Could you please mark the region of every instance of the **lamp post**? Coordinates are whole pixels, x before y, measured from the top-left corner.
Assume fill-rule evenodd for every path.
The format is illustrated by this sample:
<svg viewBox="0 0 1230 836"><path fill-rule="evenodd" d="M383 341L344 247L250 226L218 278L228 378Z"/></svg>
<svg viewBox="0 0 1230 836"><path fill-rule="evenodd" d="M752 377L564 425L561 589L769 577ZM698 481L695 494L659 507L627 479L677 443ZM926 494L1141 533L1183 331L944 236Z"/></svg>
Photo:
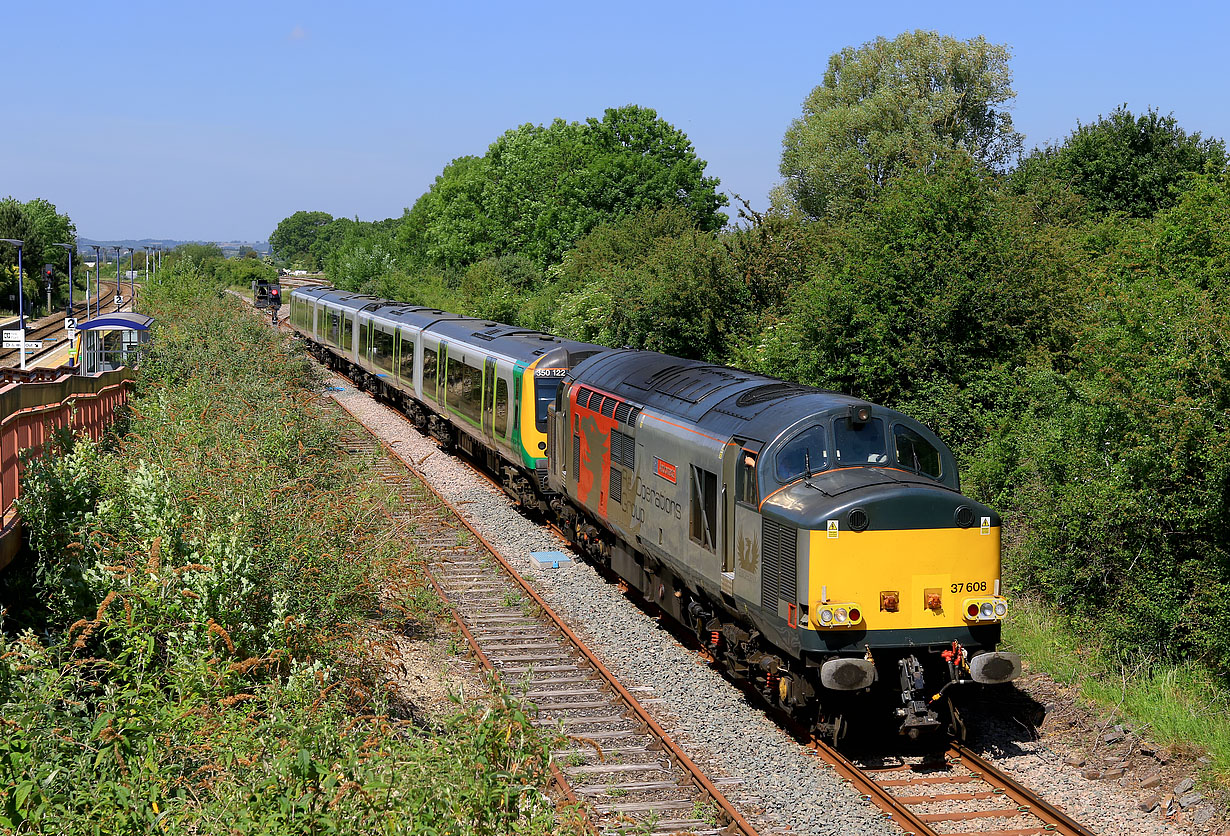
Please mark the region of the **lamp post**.
<svg viewBox="0 0 1230 836"><path fill-rule="evenodd" d="M102 261L100 251L104 248L100 245L90 245L95 252L95 266L94 285L95 307L98 308L98 285ZM86 290L87 296L86 305L87 309L86 314L87 319L91 317L89 283L89 276L87 272L87 286Z"/></svg>
<svg viewBox="0 0 1230 836"><path fill-rule="evenodd" d="M0 239L0 242L8 243L17 247L18 257L18 286L19 318L18 322L21 336L19 349L20 357L20 366L22 370L26 369L25 333L24 312L24 291L22 277L22 258L24 241L19 239Z"/></svg>
<svg viewBox="0 0 1230 836"><path fill-rule="evenodd" d="M126 247L130 255L130 267L129 271L130 285L130 310L132 310L132 301L135 297L135 276L134 253L134 248L130 247ZM117 288L117 293L121 292Z"/></svg>
<svg viewBox="0 0 1230 836"><path fill-rule="evenodd" d="M121 266L123 247L115 246L114 248L117 254L116 292L117 297L121 295L122 281L120 270Z"/></svg>
<svg viewBox="0 0 1230 836"><path fill-rule="evenodd" d="M75 251L76 249L73 243L55 243L51 245L68 250L68 286L69 288L67 306L67 315L71 317L73 311L72 292L73 288L72 269Z"/></svg>

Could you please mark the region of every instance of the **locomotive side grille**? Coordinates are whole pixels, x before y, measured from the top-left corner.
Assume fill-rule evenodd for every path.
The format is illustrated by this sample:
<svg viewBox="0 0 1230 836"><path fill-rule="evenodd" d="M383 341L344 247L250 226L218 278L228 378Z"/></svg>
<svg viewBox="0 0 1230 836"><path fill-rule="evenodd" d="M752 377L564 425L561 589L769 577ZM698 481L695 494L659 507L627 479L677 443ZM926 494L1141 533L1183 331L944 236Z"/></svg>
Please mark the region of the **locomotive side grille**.
<svg viewBox="0 0 1230 836"><path fill-rule="evenodd" d="M625 402L620 402L615 410L614 417L617 422L622 423L626 422L631 409L631 407Z"/></svg>
<svg viewBox="0 0 1230 836"><path fill-rule="evenodd" d="M573 478L579 478L580 444L580 435L573 435L572 466Z"/></svg>
<svg viewBox="0 0 1230 836"><path fill-rule="evenodd" d="M611 461L613 465L618 464L635 471L635 439L617 430L611 430Z"/></svg>
<svg viewBox="0 0 1230 836"><path fill-rule="evenodd" d="M599 393L595 392L590 400L589 407L593 412L599 412L606 398L607 397Z"/></svg>
<svg viewBox="0 0 1230 836"><path fill-rule="evenodd" d="M603 402L601 408L601 414L606 417L613 417L617 402L615 399L608 396Z"/></svg>
<svg viewBox="0 0 1230 836"><path fill-rule="evenodd" d="M781 550L778 597L790 604L797 604L797 533L794 528L782 526L781 531Z"/></svg>
<svg viewBox="0 0 1230 836"><path fill-rule="evenodd" d="M630 426L635 426L637 418L642 411L640 407L633 407L630 412L627 418L627 424Z"/></svg>
<svg viewBox="0 0 1230 836"><path fill-rule="evenodd" d="M761 568L762 606L775 611L779 598L793 604L797 596L797 534L795 528L776 523L766 518L762 518L762 555Z"/></svg>
<svg viewBox="0 0 1230 836"><path fill-rule="evenodd" d="M610 501L618 504L622 504L622 472L612 468L610 472L609 491L608 496Z"/></svg>
<svg viewBox="0 0 1230 836"><path fill-rule="evenodd" d="M781 543L781 527L766 518L762 518L762 546L761 577L762 607L776 609Z"/></svg>
<svg viewBox="0 0 1230 836"><path fill-rule="evenodd" d="M592 390L583 387L580 389L577 400L578 406L585 408L587 407L589 399L593 393Z"/></svg>

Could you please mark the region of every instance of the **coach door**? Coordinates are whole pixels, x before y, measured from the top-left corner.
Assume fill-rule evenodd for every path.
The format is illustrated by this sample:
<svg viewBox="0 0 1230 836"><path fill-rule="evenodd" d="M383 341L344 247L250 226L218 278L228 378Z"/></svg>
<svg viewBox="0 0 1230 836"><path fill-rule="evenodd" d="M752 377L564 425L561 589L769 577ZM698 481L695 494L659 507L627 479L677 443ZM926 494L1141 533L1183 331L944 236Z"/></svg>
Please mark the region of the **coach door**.
<svg viewBox="0 0 1230 836"><path fill-rule="evenodd" d="M485 437L489 438L493 437L493 412L496 384L496 365L493 359L488 358L485 362L483 378L482 401L483 405L482 414L482 428Z"/></svg>

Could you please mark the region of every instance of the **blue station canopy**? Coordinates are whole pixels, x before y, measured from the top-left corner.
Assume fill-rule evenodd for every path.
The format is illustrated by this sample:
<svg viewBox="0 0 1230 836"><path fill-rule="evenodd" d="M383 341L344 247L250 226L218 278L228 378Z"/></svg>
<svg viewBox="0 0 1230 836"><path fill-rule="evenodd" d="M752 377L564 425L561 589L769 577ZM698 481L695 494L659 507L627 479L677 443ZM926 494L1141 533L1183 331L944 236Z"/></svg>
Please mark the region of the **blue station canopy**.
<svg viewBox="0 0 1230 836"><path fill-rule="evenodd" d="M131 312L105 314L78 324L78 330L110 329L144 331L148 330L154 319L147 315Z"/></svg>

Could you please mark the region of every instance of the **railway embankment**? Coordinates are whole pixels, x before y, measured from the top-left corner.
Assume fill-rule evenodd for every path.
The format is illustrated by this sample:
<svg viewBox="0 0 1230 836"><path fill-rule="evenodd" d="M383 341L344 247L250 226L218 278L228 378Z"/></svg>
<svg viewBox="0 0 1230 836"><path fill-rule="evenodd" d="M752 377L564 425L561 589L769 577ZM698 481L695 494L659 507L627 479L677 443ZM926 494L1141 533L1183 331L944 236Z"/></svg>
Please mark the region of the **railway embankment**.
<svg viewBox="0 0 1230 836"><path fill-rule="evenodd" d="M27 469L22 513L30 526L30 549L19 569L0 577L4 642L0 663L0 832L212 833L433 832L447 822L456 833L558 832L555 807L543 793L549 779L547 740L518 703L474 680L470 666L449 651L433 597L422 584L419 557L395 536L388 494L361 459L339 454L340 422L321 402L307 362L285 348L273 331L187 273L147 291L143 302L161 323L126 420L104 443L73 442Z"/></svg>

